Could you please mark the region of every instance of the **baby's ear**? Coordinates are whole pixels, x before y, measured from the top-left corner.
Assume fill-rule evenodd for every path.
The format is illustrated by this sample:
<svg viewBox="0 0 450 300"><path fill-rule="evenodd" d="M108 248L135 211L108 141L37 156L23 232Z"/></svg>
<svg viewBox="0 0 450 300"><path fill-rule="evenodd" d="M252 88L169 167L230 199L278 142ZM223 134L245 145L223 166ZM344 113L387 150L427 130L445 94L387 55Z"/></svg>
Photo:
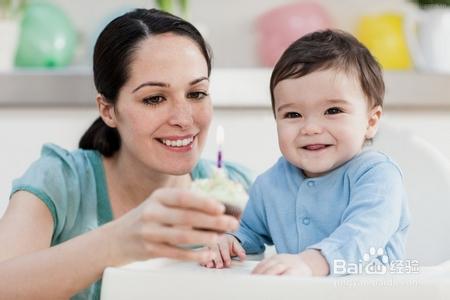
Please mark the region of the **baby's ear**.
<svg viewBox="0 0 450 300"><path fill-rule="evenodd" d="M369 111L367 128L365 136L366 139L371 139L375 136L382 113L382 108L379 104Z"/></svg>

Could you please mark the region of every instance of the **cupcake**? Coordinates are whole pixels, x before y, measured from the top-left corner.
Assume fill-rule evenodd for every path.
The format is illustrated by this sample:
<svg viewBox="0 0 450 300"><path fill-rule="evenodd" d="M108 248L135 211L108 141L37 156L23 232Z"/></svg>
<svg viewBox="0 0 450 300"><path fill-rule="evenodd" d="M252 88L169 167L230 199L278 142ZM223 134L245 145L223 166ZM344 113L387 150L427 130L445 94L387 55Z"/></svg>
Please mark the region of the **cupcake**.
<svg viewBox="0 0 450 300"><path fill-rule="evenodd" d="M225 214L231 215L239 219L248 199L248 194L240 183L230 180L227 176L226 171L222 168L215 168L214 171L213 176L207 179L198 179L193 182L191 188L193 191L202 193L224 204L226 209Z"/></svg>

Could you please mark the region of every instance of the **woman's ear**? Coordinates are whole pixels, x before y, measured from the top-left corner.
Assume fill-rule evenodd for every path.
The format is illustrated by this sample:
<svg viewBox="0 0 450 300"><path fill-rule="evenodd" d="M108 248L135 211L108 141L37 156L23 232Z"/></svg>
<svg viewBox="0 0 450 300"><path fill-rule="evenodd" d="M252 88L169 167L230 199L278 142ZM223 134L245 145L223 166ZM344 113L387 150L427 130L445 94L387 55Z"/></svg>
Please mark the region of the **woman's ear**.
<svg viewBox="0 0 450 300"><path fill-rule="evenodd" d="M103 95L101 94L97 94L96 101L100 116L102 119L109 127L116 128L116 117L114 107L114 105L107 101Z"/></svg>
<svg viewBox="0 0 450 300"><path fill-rule="evenodd" d="M368 119L368 123L365 136L366 139L372 139L375 135L377 131L380 118L381 118L382 112L382 108L379 104L369 111Z"/></svg>

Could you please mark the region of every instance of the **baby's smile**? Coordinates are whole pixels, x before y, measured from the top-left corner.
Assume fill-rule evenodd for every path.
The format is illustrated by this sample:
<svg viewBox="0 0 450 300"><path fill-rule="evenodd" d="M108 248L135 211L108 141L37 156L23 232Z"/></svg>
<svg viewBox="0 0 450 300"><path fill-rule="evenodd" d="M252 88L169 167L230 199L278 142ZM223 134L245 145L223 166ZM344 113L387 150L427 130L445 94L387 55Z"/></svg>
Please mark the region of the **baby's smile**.
<svg viewBox="0 0 450 300"><path fill-rule="evenodd" d="M302 149L310 151L316 151L324 149L330 147L328 146L332 146L329 144L309 144L307 145L302 147Z"/></svg>

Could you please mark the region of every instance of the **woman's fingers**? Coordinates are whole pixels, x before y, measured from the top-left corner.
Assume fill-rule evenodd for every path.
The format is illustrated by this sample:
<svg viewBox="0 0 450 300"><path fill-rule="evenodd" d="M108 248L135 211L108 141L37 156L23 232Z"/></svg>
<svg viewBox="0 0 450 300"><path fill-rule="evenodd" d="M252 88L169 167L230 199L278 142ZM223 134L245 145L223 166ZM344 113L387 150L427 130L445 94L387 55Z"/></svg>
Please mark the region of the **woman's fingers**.
<svg viewBox="0 0 450 300"><path fill-rule="evenodd" d="M184 225L200 229L212 230L222 232L236 230L239 224L235 218L225 215L209 215L198 211L167 207L162 207L158 210L149 210L147 213L148 219L150 220L169 225Z"/></svg>
<svg viewBox="0 0 450 300"><path fill-rule="evenodd" d="M200 194L192 192L187 190L175 189L162 189L158 190L152 195L156 198L163 204L170 207L176 207L195 210L203 212L207 214L216 215L223 214L225 210L224 205Z"/></svg>
<svg viewBox="0 0 450 300"><path fill-rule="evenodd" d="M195 230L191 228L187 227L163 226L158 226L152 225L142 231L144 240L154 243L161 243L173 245L194 244L199 244L204 245L215 244L218 242L219 234L211 231L203 231Z"/></svg>
<svg viewBox="0 0 450 300"><path fill-rule="evenodd" d="M213 200L206 198L194 193L187 191L172 189L162 189L157 191L150 197L153 201L148 202L143 208L143 220L149 222L156 222L171 225L186 225L192 227L222 232L236 230L238 226L238 221L231 216L223 215L224 209L223 205Z"/></svg>
<svg viewBox="0 0 450 300"><path fill-rule="evenodd" d="M233 231L238 228L238 221L230 216L223 215L224 209L223 205L215 201L187 191L172 189L161 189L156 191L136 210L128 215L128 219L133 220L131 229L135 232L131 235L137 243L134 244L136 250L134 255L138 257L156 257L161 256L179 259L194 260L209 267L214 263L218 268L224 265L219 248L214 251L194 251L182 248L177 246L189 244L218 245L218 232Z"/></svg>

